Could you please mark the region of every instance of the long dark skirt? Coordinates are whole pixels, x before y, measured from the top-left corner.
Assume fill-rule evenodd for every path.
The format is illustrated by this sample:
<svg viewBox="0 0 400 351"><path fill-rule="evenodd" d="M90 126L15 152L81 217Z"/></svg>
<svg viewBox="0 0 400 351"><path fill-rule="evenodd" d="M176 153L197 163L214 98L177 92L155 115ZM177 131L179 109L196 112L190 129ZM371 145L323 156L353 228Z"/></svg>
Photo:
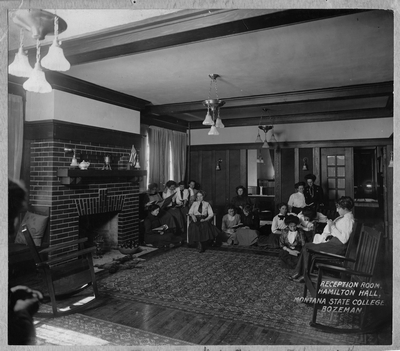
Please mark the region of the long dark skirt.
<svg viewBox="0 0 400 351"><path fill-rule="evenodd" d="M186 225L182 213L179 208L177 208L169 207L166 212L174 218L176 225L176 233L179 235L183 236L183 233L184 235Z"/></svg>
<svg viewBox="0 0 400 351"><path fill-rule="evenodd" d="M271 233L267 236L260 236L258 240L258 246L270 248L280 248L280 244L279 243L281 234L277 234Z"/></svg>
<svg viewBox="0 0 400 351"><path fill-rule="evenodd" d="M161 224L165 224L168 225L168 228L174 231L176 230L177 224L175 218L167 211L160 211L158 217L161 223Z"/></svg>
<svg viewBox="0 0 400 351"><path fill-rule="evenodd" d="M212 241L216 239L217 237L221 237L222 234L220 230L216 227L209 221L200 222L198 219L197 222L192 222L189 224L188 233L189 244L192 244L196 242L201 242Z"/></svg>

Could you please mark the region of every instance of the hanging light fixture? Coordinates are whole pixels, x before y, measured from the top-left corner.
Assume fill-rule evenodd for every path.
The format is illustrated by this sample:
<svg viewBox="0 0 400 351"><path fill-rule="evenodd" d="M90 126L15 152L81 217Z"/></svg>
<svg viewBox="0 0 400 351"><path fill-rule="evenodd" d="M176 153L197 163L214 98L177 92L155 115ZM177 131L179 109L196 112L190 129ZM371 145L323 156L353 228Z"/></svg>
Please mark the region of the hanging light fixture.
<svg viewBox="0 0 400 351"><path fill-rule="evenodd" d="M225 101L219 99L218 95L217 86L217 78L220 77L218 74L209 74L210 80L211 78L209 90L208 99L203 101L203 105L207 107L207 112L204 122L203 120L203 125L212 125L208 135L220 135L216 128L225 128L220 117L220 109L225 103ZM215 98L211 100L211 92L213 83L215 90ZM213 114L211 116L210 110Z"/></svg>
<svg viewBox="0 0 400 351"><path fill-rule="evenodd" d="M263 131L264 131L264 141L262 147L263 148L269 148L269 146L267 140L267 132L273 128L273 126L261 125L257 127L259 128L259 129Z"/></svg>
<svg viewBox="0 0 400 351"><path fill-rule="evenodd" d="M32 72L33 69L30 64L27 56L23 49L24 31L23 27L20 30L20 43L18 51L15 55L14 61L9 65L8 70L9 74L20 77L29 77Z"/></svg>
<svg viewBox="0 0 400 351"><path fill-rule="evenodd" d="M47 81L40 62L40 40L43 40L47 34L55 34L55 38L52 45L49 50L50 57L45 60L46 68L53 70L67 70L70 66L69 62L65 59L63 52L58 43L58 35L66 30L67 26L66 22L62 19L54 14L46 11L35 9L18 9L12 16L13 22L19 26L31 32L32 38L36 38L36 63L30 74L25 76L30 78L23 84L23 88L28 91L40 93L47 93L52 91L52 87ZM11 69L9 74L13 74ZM19 51L21 51L21 43Z"/></svg>
<svg viewBox="0 0 400 351"><path fill-rule="evenodd" d="M36 51L37 49L36 56L36 61L35 66L28 80L24 82L23 87L25 90L38 93L48 93L52 91L52 87L47 81L46 79L40 63L40 42L37 38Z"/></svg>
<svg viewBox="0 0 400 351"><path fill-rule="evenodd" d="M69 70L71 65L65 57L62 49L58 40L58 20L59 20L58 16L54 16L54 39L52 44L49 49L48 54L43 58L41 62L42 66L48 69L55 71L65 71Z"/></svg>

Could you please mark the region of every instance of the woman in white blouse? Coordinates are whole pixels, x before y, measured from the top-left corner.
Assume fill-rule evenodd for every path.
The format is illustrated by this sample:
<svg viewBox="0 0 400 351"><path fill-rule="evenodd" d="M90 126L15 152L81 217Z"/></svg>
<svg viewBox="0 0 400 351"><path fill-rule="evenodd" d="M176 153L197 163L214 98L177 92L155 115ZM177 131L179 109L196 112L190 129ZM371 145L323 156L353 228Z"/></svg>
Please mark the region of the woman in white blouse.
<svg viewBox="0 0 400 351"><path fill-rule="evenodd" d="M189 211L189 215L191 219L188 230L188 245L196 243L199 250L199 252L204 252L206 243L215 239L222 234L221 231L212 224L211 221L214 215L211 205L207 202L203 200L205 195L204 191L199 190L196 195L196 200L191 206Z"/></svg>
<svg viewBox="0 0 400 351"><path fill-rule="evenodd" d="M304 193L305 183L303 182L299 182L295 184L295 188L296 192L292 194L289 198L288 203L288 209L289 213L293 213L297 214L301 212L304 207L306 207L306 203Z"/></svg>

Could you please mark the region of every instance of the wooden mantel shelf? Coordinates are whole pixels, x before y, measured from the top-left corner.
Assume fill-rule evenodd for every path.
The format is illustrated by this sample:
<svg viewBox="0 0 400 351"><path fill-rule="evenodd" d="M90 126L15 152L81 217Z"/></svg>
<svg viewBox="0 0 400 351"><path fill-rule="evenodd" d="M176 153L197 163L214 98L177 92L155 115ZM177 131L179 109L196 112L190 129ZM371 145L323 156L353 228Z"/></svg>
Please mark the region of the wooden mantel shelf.
<svg viewBox="0 0 400 351"><path fill-rule="evenodd" d="M120 180L125 181L136 183L142 180L143 176L147 175L147 170L108 170L92 169L82 170L78 168L58 168L57 175L61 183L65 185L79 185L84 183L89 184L95 182L116 182Z"/></svg>

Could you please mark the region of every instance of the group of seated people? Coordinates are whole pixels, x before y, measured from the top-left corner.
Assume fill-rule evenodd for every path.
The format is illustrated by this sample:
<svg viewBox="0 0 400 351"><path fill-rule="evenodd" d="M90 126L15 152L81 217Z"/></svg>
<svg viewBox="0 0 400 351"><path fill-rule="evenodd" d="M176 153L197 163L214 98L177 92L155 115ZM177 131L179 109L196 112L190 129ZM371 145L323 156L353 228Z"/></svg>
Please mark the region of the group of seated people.
<svg viewBox="0 0 400 351"><path fill-rule="evenodd" d="M145 243L160 247L171 247L187 241L189 245L197 245L199 252L204 252L208 243L219 246L224 243L248 245L255 244L258 236L259 222L253 212L253 206L243 186L238 186L236 190L237 196L232 198L229 211L222 219L222 230L218 229L212 222L214 212L210 203L204 200L205 192L197 189L197 181L191 180L187 189L184 183L170 180L165 185L164 190L160 193L157 183L153 183L148 186L148 190L145 200L145 204L148 214L144 222L145 233L144 237Z"/></svg>
<svg viewBox="0 0 400 351"><path fill-rule="evenodd" d="M149 184L146 206L149 214L145 220L145 243L160 247L179 245L187 240L188 245L197 246L199 252L204 252L208 244L219 246L224 245L256 245L263 231L257 213L243 186L237 186L236 191L237 195L232 198L226 214L222 217L221 230L212 223L214 213L211 204L204 200L206 194L201 190L197 190L196 181L190 180L188 189L183 182L168 181L163 192L159 194L157 184ZM315 175L307 175L307 187L302 184L296 184L297 195L290 198L288 203L280 203L277 207L279 213L274 217L268 234L267 245L271 248L281 248L280 257L287 267L296 268L296 274L290 277L301 282L306 254L303 248L310 245L319 245L329 252L342 253L352 229L354 219L351 212L355 202L349 197L343 197L337 201L337 211L341 217L332 221L318 211L323 205L323 197L322 188L314 184Z"/></svg>

